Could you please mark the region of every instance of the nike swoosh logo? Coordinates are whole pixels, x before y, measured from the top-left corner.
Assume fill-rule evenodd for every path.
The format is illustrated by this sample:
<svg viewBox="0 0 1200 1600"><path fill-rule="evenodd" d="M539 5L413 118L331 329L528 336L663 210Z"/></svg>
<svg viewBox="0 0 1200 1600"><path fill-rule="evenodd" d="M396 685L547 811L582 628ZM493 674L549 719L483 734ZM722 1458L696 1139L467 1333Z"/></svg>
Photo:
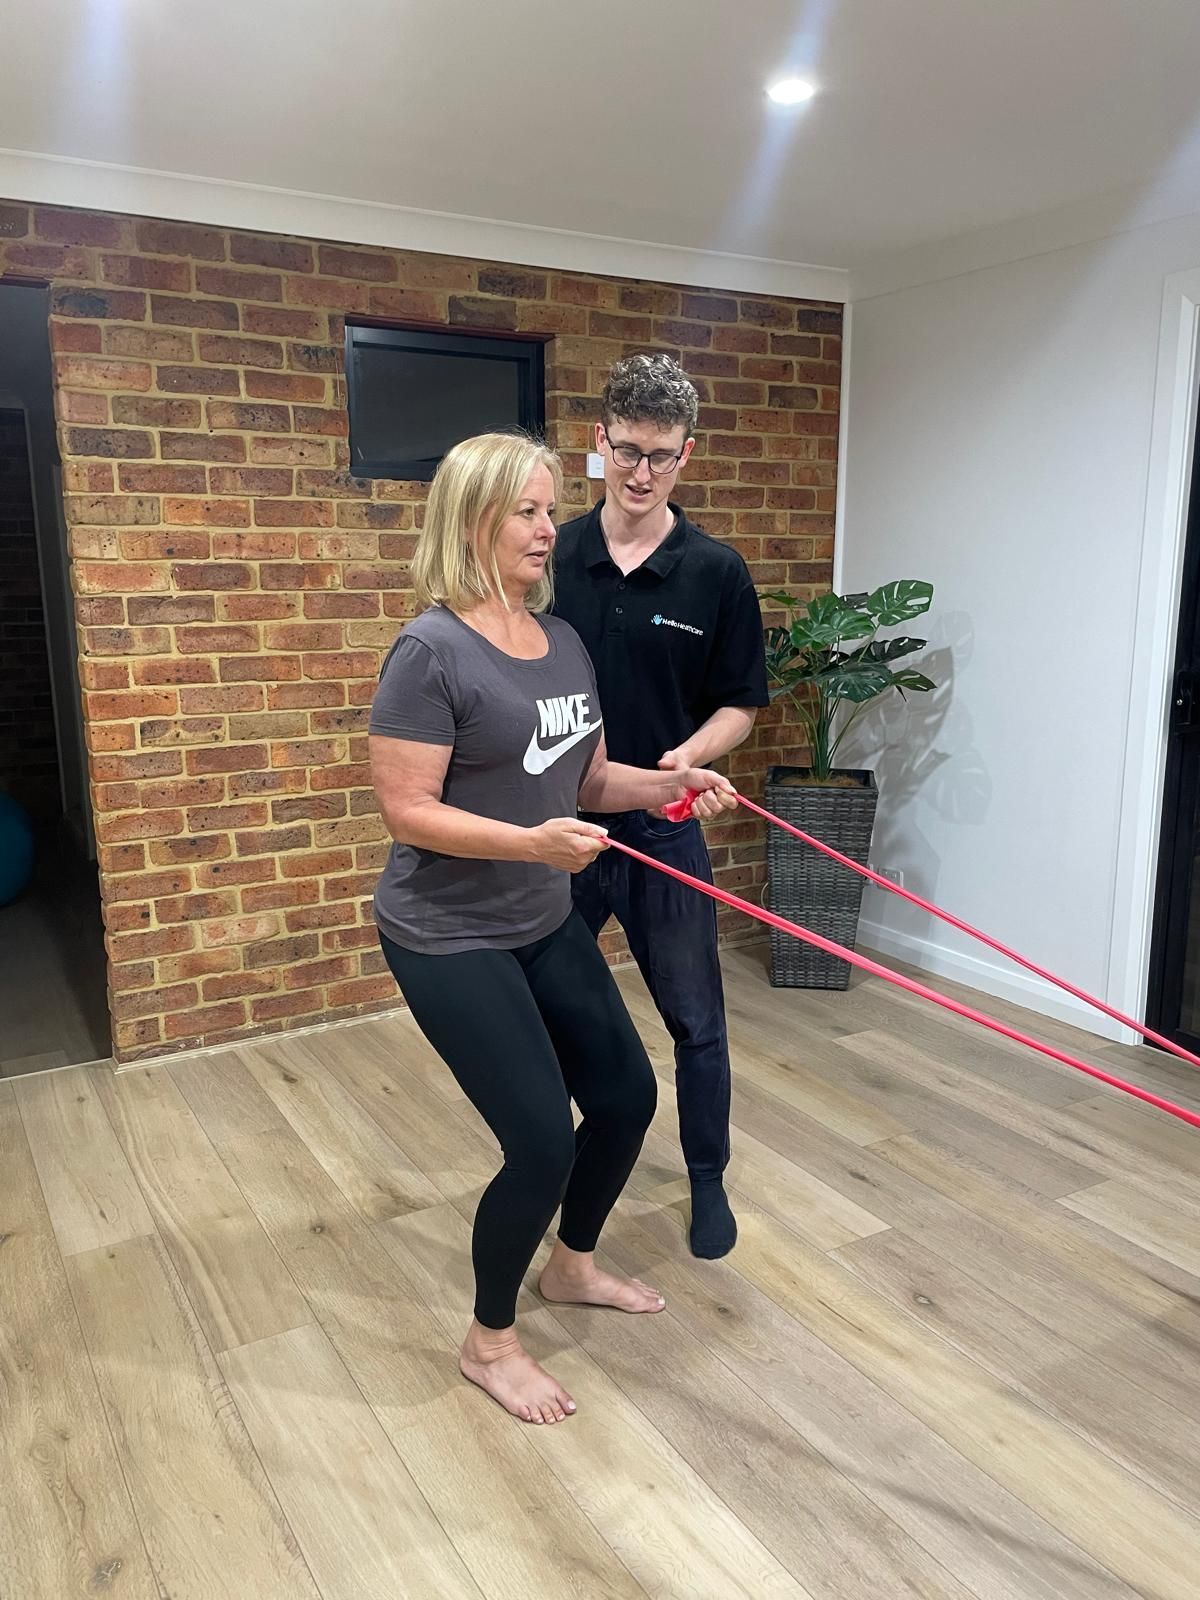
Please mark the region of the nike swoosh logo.
<svg viewBox="0 0 1200 1600"><path fill-rule="evenodd" d="M559 758L580 741L601 727L601 723L597 721L569 735L548 749L542 749L538 743L538 735L536 730L532 736L524 756L523 763L524 770L531 775L540 775L547 771Z"/></svg>

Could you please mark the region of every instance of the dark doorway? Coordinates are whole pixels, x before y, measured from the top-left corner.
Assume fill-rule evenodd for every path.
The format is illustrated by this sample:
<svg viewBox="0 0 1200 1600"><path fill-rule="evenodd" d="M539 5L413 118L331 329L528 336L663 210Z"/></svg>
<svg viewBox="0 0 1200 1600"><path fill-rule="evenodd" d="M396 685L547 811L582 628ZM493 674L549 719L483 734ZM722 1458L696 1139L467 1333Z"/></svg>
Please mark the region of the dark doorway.
<svg viewBox="0 0 1200 1600"><path fill-rule="evenodd" d="M54 431L46 293L35 288L0 285L0 1078L108 1057L111 1051L101 911L83 751L73 608L61 507L61 482Z"/></svg>

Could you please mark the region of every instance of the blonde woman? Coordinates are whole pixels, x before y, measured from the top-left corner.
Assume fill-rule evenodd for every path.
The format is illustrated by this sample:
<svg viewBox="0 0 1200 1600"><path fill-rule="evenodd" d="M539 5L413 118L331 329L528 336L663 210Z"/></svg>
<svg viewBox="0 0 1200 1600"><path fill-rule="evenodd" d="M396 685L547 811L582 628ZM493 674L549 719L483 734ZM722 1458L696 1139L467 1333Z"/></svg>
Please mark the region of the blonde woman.
<svg viewBox="0 0 1200 1600"><path fill-rule="evenodd" d="M716 773L645 771L607 761L592 664L571 626L548 614L560 465L552 451L521 435L491 434L465 441L447 455L433 484L412 573L422 614L402 631L384 666L370 717L372 780L394 843L375 894L375 915L385 956L415 1019L502 1146L503 1166L481 1199L474 1223L475 1315L461 1350L460 1370L515 1416L530 1423L560 1423L576 1408L573 1398L522 1349L515 1327L516 1293L555 1212L562 1206L558 1236L538 1286L549 1300L613 1306L633 1314L662 1310L663 1298L644 1284L605 1273L593 1258L598 1236L633 1167L655 1108L655 1080L646 1054L593 938L571 905L570 879L606 848L604 830L576 814L661 807L689 788L702 791L695 809L707 817L734 805L731 786ZM574 1130L571 1099L583 1117Z"/></svg>

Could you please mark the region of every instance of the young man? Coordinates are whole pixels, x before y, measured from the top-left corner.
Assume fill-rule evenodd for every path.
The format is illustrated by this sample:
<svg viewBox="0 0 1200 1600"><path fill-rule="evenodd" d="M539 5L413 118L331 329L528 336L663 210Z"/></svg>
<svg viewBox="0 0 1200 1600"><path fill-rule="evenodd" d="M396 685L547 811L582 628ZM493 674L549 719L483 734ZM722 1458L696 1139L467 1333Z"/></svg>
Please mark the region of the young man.
<svg viewBox="0 0 1200 1600"><path fill-rule="evenodd" d="M768 698L760 605L745 563L735 551L700 531L669 498L693 447L698 395L678 363L665 356L634 355L614 365L601 399L595 442L604 462L605 497L591 512L561 528L555 557L556 611L579 632L595 666L611 760L674 769L711 763L744 741ZM682 1147L692 1188L691 1248L698 1257L720 1258L734 1246L737 1230L721 1179L729 1158L730 1074L714 902L613 850L572 879L575 904L595 935L615 914L675 1046L677 1100ZM711 883L711 867L701 829L695 820L676 825L640 811L593 818L643 852Z"/></svg>

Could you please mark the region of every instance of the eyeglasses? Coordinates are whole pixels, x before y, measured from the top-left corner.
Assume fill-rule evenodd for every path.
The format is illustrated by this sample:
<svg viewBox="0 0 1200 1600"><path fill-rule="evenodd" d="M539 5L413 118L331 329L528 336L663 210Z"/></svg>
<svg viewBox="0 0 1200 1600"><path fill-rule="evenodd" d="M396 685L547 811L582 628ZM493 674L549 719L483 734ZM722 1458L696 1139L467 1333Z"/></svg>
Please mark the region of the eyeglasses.
<svg viewBox="0 0 1200 1600"><path fill-rule="evenodd" d="M684 451L673 452L666 450L643 452L631 443L615 443L605 434L615 464L625 469L635 471L639 468L642 460L646 460L651 473L658 475L670 474L682 459Z"/></svg>

